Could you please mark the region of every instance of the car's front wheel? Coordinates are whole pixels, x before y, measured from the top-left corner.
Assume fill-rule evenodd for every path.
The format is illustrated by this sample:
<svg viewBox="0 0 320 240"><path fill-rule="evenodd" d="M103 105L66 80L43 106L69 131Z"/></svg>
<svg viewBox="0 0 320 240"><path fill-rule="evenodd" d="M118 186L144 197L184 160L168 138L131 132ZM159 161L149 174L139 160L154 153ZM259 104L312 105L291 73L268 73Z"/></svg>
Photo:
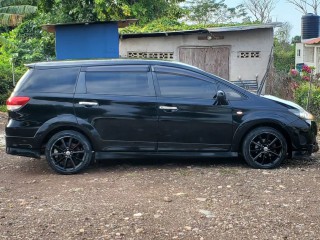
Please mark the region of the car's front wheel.
<svg viewBox="0 0 320 240"><path fill-rule="evenodd" d="M282 134L277 130L273 128L269 127L258 127L247 134L243 142L242 149L242 153L245 160L249 165L255 168L269 169L277 167L286 159L287 153L287 144L286 140Z"/></svg>
<svg viewBox="0 0 320 240"><path fill-rule="evenodd" d="M92 149L89 140L85 136L78 132L70 130L66 130L57 133L51 137L46 146L45 152L48 163L51 168L55 171L62 174L72 174L77 173L85 169L89 165L92 158Z"/></svg>

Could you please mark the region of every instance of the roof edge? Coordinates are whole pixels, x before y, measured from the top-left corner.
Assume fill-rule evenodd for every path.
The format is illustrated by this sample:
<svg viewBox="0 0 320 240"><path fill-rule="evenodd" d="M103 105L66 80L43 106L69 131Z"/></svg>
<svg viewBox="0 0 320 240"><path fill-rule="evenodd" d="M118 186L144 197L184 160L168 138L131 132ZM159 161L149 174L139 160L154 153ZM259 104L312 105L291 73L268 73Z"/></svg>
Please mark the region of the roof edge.
<svg viewBox="0 0 320 240"><path fill-rule="evenodd" d="M160 32L132 33L128 33L120 34L120 38L123 39L133 38L150 37L168 36L177 35L184 35L198 33L214 33L227 32L244 31L261 29L265 29L278 27L282 26L282 22L275 22L271 23L261 24L243 25L231 26L218 27L208 28L189 30L174 31Z"/></svg>
<svg viewBox="0 0 320 240"><path fill-rule="evenodd" d="M139 20L137 19L122 19L124 20L110 21L103 21L87 22L69 23L48 24L42 25L42 29L49 32L53 33L56 31L56 27L59 26L66 26L81 25L85 25L100 24L117 23L119 28L123 28L135 23Z"/></svg>

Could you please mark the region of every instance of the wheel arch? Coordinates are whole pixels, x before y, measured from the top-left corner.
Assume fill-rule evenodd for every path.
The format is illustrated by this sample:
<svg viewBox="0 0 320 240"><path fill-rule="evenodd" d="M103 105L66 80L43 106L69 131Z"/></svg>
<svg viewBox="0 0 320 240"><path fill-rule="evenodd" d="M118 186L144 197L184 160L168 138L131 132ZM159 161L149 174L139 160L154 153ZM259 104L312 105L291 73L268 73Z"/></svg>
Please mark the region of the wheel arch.
<svg viewBox="0 0 320 240"><path fill-rule="evenodd" d="M87 138L90 140L89 136L83 131L80 129L74 126L58 126L58 127L51 129L45 136L42 141L42 145L45 145L49 140L52 136L59 132L67 130L72 130L78 132L82 134Z"/></svg>
<svg viewBox="0 0 320 240"><path fill-rule="evenodd" d="M41 141L42 150L43 152L44 147L48 142L52 136L59 132L67 130L72 130L80 133L86 137L89 141L93 150L96 151L99 147L95 140L93 139L95 138L90 131L80 128L79 125L69 123L69 124L58 125L50 128L45 133L41 133L43 134Z"/></svg>
<svg viewBox="0 0 320 240"><path fill-rule="evenodd" d="M245 124L241 127L239 127L234 136L233 141L233 151L235 151L241 153L241 150L244 140L248 133L255 129L259 127L269 127L273 128L281 133L284 137L287 143L287 153L289 154L289 158L291 157L292 153L292 143L291 138L288 132L285 128L285 127L282 123L274 121L264 121L262 122L257 122L247 123Z"/></svg>

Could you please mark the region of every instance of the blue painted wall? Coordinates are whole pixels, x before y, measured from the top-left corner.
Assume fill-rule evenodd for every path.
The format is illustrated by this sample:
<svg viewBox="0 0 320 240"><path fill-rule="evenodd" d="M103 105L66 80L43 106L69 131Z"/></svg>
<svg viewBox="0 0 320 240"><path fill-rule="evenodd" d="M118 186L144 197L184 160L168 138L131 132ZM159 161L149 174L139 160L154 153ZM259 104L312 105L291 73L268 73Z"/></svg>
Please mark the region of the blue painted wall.
<svg viewBox="0 0 320 240"><path fill-rule="evenodd" d="M92 23L87 25L68 25L56 26L56 56L58 60L69 59L76 59L99 58L119 58L119 40L118 27L117 23Z"/></svg>

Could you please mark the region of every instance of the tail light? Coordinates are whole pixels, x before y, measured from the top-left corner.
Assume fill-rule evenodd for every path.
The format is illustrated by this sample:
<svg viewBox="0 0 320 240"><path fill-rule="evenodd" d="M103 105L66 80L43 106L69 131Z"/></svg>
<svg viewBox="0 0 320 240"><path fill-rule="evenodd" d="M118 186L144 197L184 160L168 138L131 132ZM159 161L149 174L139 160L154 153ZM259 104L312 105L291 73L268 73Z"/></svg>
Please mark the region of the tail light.
<svg viewBox="0 0 320 240"><path fill-rule="evenodd" d="M15 97L10 97L6 102L7 108L9 111L13 111L18 109L24 106L28 103L30 99L29 97L19 96L13 96Z"/></svg>

